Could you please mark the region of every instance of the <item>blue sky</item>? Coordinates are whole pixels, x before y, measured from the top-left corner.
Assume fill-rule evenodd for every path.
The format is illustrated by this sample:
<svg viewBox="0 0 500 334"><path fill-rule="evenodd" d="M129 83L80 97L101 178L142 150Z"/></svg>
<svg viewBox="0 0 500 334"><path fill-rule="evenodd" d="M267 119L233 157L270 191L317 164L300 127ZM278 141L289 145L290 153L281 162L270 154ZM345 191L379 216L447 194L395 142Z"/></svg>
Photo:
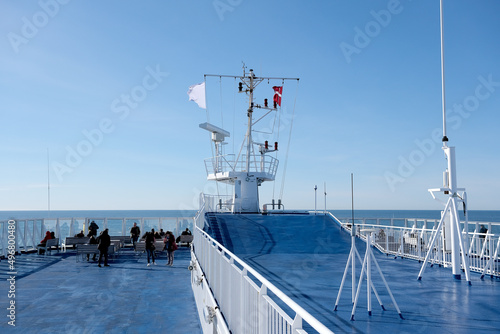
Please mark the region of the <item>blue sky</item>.
<svg viewBox="0 0 500 334"><path fill-rule="evenodd" d="M327 207L332 210L350 208L350 174L354 172L356 209L438 209L443 207L429 195L427 188L440 187L446 163L440 141L442 129L439 18L439 0L409 1L256 1L240 0L200 1L115 1L42 0L38 1L0 1L0 111L1 119L0 210L47 210L47 182L50 177L52 210L91 209L197 209L198 193L216 189L206 178L203 160L211 155L211 145L206 132L197 126L207 120L205 112L187 98L188 86L203 81L203 74L241 74L242 61L258 75L300 77L297 93L295 83L285 84L283 111L290 115L297 95L283 201L287 208L314 209L314 185L318 184L318 207L323 208L323 184L327 182ZM500 186L499 169L500 55L499 22L500 1L444 0L445 36L446 100L449 111L448 144L456 147L459 186L467 189L470 209L500 209L496 191ZM219 118L220 111L209 106L220 97L219 88L224 87L223 98L234 101L231 85L214 79L207 81L209 111ZM261 204L272 199L273 184L261 186ZM281 174L285 157L287 139L280 142ZM243 103L239 109L232 106L222 112L246 111ZM282 175L278 176L275 188L280 190ZM51 166L47 169L47 149Z"/></svg>

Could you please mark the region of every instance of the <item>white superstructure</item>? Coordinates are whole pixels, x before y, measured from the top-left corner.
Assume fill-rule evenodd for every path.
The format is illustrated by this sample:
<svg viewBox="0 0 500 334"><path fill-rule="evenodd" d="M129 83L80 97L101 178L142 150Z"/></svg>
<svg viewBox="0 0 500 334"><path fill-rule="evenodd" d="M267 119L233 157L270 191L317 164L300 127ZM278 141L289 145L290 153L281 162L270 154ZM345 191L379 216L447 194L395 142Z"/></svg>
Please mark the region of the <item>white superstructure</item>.
<svg viewBox="0 0 500 334"><path fill-rule="evenodd" d="M279 160L268 153L278 151L278 143L268 143L268 141L260 143L253 140L253 126L270 114L277 111L281 103L281 95L282 87L275 87L275 94L272 105L265 98L263 104L257 104L254 100L254 93L257 86L264 80L299 80L295 78L257 77L251 68L247 74L244 69L242 76L216 76L234 78L239 80L238 89L239 93L244 93L248 95L247 125L246 134L239 154L222 154L222 147L225 143L225 139L231 136L229 132L208 122L200 124L200 127L212 133L211 139L215 146L215 152L213 157L205 160L205 165L207 173L207 179L225 183L235 186L230 200L218 205L226 207L233 213L256 213L260 212L258 187L265 181L275 181ZM254 109L264 110L264 114L254 121Z"/></svg>

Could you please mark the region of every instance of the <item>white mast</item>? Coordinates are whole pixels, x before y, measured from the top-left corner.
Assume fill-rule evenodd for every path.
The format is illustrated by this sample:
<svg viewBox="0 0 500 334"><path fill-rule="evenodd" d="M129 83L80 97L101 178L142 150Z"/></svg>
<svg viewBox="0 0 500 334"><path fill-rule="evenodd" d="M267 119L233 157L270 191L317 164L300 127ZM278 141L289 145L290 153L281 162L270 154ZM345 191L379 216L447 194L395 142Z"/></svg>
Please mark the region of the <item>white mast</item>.
<svg viewBox="0 0 500 334"><path fill-rule="evenodd" d="M277 151L277 142L273 148L269 148L267 143L254 143L252 136L253 126L271 112L279 110L277 106L268 107L266 98L264 105L254 103L254 90L263 80L300 80L296 78L257 77L251 68L247 74L243 65L243 76L211 75L204 76L228 77L239 79L238 89L240 93L247 93L249 100L247 111L247 117L248 121L245 139L246 143L245 147L246 151L241 159L239 154L236 158L234 154L222 156L220 151L216 151L216 156L205 161L209 181L213 180L234 185L234 191L231 201L223 203L234 213L255 213L260 212L259 205L258 187L265 181L274 181L279 160L265 153ZM225 138L229 136L229 132L207 123L199 125L212 133L212 139L216 145L221 145ZM255 108L266 110L266 114L254 122L253 113ZM254 148L254 144L259 146L258 154Z"/></svg>
<svg viewBox="0 0 500 334"><path fill-rule="evenodd" d="M432 237L429 249L417 279L421 279L428 260L433 250L435 241L440 234L444 225L444 237L445 249L451 252L452 272L454 278L461 279L461 271L463 266L466 276L466 280L470 283L468 251L462 239L462 234L458 209L458 203L462 202L466 209L466 195L465 188L457 188L455 147L447 147L448 139L446 135L446 114L445 91L444 53L443 14L443 0L440 1L441 51L442 96L443 132L443 148L447 161L447 168L444 174L444 183L442 188L428 189L434 199L436 199L435 193L443 192L445 195L449 195L447 202L438 200L445 205L445 209L441 212L442 217L435 232ZM468 231L465 227L465 239L468 240Z"/></svg>

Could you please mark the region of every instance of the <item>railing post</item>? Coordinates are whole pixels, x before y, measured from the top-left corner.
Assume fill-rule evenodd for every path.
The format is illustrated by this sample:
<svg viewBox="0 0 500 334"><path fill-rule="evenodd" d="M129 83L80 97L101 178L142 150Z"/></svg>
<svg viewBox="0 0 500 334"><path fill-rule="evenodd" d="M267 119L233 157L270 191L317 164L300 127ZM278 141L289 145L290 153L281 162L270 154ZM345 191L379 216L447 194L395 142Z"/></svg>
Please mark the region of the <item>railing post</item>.
<svg viewBox="0 0 500 334"><path fill-rule="evenodd" d="M246 297L245 290L245 278L247 275L247 270L248 269L244 268L243 269L240 276L240 284L239 288L240 292L240 298L239 296L240 306L239 320L240 328L240 332L243 333L245 332L245 328L247 327L244 320L246 315L248 314L247 310L245 308L246 304L245 302L246 300L245 295ZM247 320L252 321L252 314L250 314L250 318ZM253 322L251 327L255 328Z"/></svg>
<svg viewBox="0 0 500 334"><path fill-rule="evenodd" d="M302 329L302 319L297 313L293 321L292 326L292 333L296 333L297 330Z"/></svg>
<svg viewBox="0 0 500 334"><path fill-rule="evenodd" d="M267 293L267 288L263 283L259 292L258 311L258 333L267 333L268 325L268 318L267 303L264 297Z"/></svg>

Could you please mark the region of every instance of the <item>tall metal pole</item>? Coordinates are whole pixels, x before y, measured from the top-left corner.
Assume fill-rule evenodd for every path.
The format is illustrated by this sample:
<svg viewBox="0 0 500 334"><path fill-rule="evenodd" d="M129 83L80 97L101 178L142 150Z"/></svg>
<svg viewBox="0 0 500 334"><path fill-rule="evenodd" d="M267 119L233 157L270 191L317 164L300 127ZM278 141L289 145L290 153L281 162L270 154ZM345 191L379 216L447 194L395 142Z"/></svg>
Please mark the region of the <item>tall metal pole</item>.
<svg viewBox="0 0 500 334"><path fill-rule="evenodd" d="M352 219L351 228L351 243L355 245L355 238L356 234L355 230L354 217L353 186L353 173L351 173L351 215ZM355 266L356 268L355 259L353 255L351 264L352 270L352 301L354 304L355 298L356 274L356 271Z"/></svg>
<svg viewBox="0 0 500 334"><path fill-rule="evenodd" d="M316 184L314 188L315 194L315 208L314 213L316 216L317 210L317 186Z"/></svg>
<svg viewBox="0 0 500 334"><path fill-rule="evenodd" d="M250 69L249 80L250 78L249 89L249 106L247 115L248 117L247 141L246 164L246 168L247 174L250 170L250 156L252 145L252 125L253 103L253 96L254 82L254 78L253 69Z"/></svg>
<svg viewBox="0 0 500 334"><path fill-rule="evenodd" d="M325 199L324 197L325 205L324 213L326 216L327 211L326 204L326 199L327 195L326 188L326 181L324 184L324 191Z"/></svg>
<svg viewBox="0 0 500 334"><path fill-rule="evenodd" d="M50 165L49 152L49 148L47 148L47 181L48 199L48 211L50 215Z"/></svg>
<svg viewBox="0 0 500 334"><path fill-rule="evenodd" d="M444 60L444 37L443 0L440 0L440 21L441 43L441 62L442 94L443 136L443 144L442 148L446 156L448 164L447 173L445 173L446 177L443 188L435 190L444 191L444 194L449 194L449 198L442 215L441 220L435 235L432 240L431 244L433 244L440 231L444 224L449 224L450 235L445 234L446 244L450 245L451 251L452 273L457 280L461 278L462 265L465 271L466 279L470 285L469 268L469 261L467 257L467 251L462 240L460 221L457 208L457 202L460 198L457 185L456 170L455 147L447 147L448 139L446 135L446 120L445 85ZM419 275L418 279L420 280L433 246L431 245ZM465 232L465 239L469 238L467 229ZM447 214L449 219L445 221ZM429 189L432 194L433 189ZM461 262L461 254L462 256L462 263ZM465 198L465 188L464 193Z"/></svg>
<svg viewBox="0 0 500 334"><path fill-rule="evenodd" d="M443 19L443 0L440 0L440 25L441 47L441 61L442 95L442 102L443 124L443 136L442 140L443 142L443 146L447 146L446 142L448 141L446 134L446 115L445 84L444 61L444 28Z"/></svg>

